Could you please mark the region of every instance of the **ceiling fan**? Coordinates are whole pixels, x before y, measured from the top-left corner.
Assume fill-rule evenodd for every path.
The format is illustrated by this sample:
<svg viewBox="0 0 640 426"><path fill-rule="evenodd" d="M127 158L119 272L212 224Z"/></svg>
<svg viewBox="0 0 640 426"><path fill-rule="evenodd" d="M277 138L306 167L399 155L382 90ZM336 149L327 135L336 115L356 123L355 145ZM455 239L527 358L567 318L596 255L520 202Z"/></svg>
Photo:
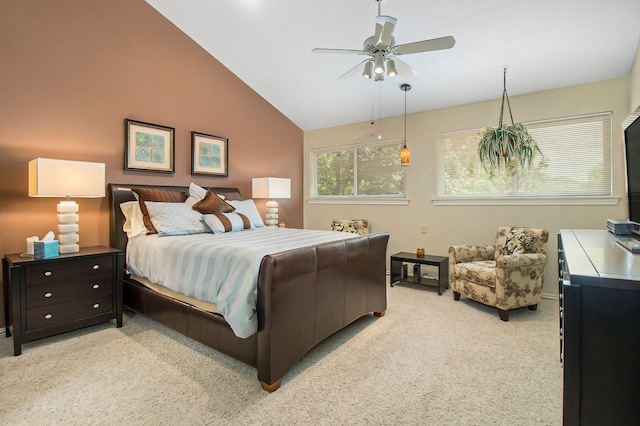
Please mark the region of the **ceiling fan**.
<svg viewBox="0 0 640 426"><path fill-rule="evenodd" d="M385 70L388 77L393 77L399 74L396 63L402 74L413 74L417 72L397 56L437 50L450 49L455 45L455 37L449 36L413 42L404 44L396 45L393 35L397 19L390 16L381 15L380 6L381 0L375 0L378 4L378 15L376 19L375 34L365 40L362 50L346 49L314 48L313 53L327 53L369 55L369 57L341 76L339 79L347 78L358 72L362 64L364 64L362 78L373 78L377 81L384 81Z"/></svg>

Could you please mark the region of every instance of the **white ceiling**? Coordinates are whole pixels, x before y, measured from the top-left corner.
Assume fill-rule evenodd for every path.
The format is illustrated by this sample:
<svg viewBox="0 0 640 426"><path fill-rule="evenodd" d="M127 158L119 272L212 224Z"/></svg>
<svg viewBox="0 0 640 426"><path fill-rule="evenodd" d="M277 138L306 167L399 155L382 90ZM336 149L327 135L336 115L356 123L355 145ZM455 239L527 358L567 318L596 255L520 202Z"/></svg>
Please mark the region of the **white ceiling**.
<svg viewBox="0 0 640 426"><path fill-rule="evenodd" d="M364 40L374 33L378 4L372 0L146 0L155 8L303 130L310 130L404 114L404 95L399 86L408 82L413 88L407 95L407 113L415 112L499 98L502 94L503 68L507 67L507 89L510 96L615 78L629 75L640 36L640 0L383 0L380 12L398 19L394 34L397 44L452 35L457 41L453 49L405 55L400 58L419 72L415 75L400 75L378 83L355 76L341 80L337 79L367 57L358 55L320 54L310 52L314 47L361 49Z"/></svg>

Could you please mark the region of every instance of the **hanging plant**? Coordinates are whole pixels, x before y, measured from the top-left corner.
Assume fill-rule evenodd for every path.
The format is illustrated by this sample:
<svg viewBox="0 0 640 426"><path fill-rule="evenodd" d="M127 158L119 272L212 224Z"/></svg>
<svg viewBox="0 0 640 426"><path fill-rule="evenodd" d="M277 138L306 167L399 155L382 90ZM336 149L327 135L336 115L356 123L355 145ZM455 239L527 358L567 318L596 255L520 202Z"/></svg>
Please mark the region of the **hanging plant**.
<svg viewBox="0 0 640 426"><path fill-rule="evenodd" d="M544 157L537 143L521 123L514 123L506 88L506 69L504 69L504 85L501 110L498 127L487 126L480 131L480 139L478 147L479 158L483 167L487 170L491 171L503 168L508 171L513 172L518 164L521 168L530 167L534 157L539 154L544 161ZM511 125L504 124L503 121L505 99L508 107L511 120Z"/></svg>

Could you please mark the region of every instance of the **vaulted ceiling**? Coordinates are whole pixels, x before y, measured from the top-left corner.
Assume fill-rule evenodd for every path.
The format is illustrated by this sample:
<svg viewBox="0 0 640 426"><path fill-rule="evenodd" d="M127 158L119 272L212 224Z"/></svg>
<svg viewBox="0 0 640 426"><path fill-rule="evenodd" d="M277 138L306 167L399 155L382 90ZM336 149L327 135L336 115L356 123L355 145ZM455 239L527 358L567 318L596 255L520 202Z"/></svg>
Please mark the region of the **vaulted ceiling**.
<svg viewBox="0 0 640 426"><path fill-rule="evenodd" d="M378 83L362 78L359 73L344 79L338 78L368 57L360 55L311 53L315 47L361 49L365 40L374 34L378 5L377 0L145 0L303 130L310 130L404 114L405 93L399 87L405 82L413 87L407 94L407 109L409 113L499 98L502 94L503 68L507 68L507 89L510 96L610 79L629 75L640 36L640 0L384 0L380 5L382 14L397 18L394 36L398 44L452 35L457 42L452 49L404 55L400 58L415 70L417 74L405 73Z"/></svg>

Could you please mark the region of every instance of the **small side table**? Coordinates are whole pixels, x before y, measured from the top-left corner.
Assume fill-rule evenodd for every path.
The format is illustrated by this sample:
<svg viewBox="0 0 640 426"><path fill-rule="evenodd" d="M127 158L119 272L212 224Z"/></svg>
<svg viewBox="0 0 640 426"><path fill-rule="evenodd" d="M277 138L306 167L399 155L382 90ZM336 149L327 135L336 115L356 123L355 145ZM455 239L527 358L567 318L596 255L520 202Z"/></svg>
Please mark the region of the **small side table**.
<svg viewBox="0 0 640 426"><path fill-rule="evenodd" d="M19 254L6 254L2 260L3 273L6 337L12 336L9 323L13 323L14 355L21 355L23 343L77 329L116 319L116 326L121 328L123 313L123 293L124 255L122 251L103 246L81 248L77 253L63 254L57 257L48 259L39 259L23 257Z"/></svg>
<svg viewBox="0 0 640 426"><path fill-rule="evenodd" d="M438 279L420 279L420 284L432 285L437 286L439 296L449 287L449 278L448 257L430 255L426 255L422 257L418 257L415 253L401 252L395 254L390 257L390 285L393 287L396 282L416 282L408 280L408 277L402 275L401 271L404 263L411 263L419 265L429 265L438 267ZM434 284L429 282L435 282Z"/></svg>

